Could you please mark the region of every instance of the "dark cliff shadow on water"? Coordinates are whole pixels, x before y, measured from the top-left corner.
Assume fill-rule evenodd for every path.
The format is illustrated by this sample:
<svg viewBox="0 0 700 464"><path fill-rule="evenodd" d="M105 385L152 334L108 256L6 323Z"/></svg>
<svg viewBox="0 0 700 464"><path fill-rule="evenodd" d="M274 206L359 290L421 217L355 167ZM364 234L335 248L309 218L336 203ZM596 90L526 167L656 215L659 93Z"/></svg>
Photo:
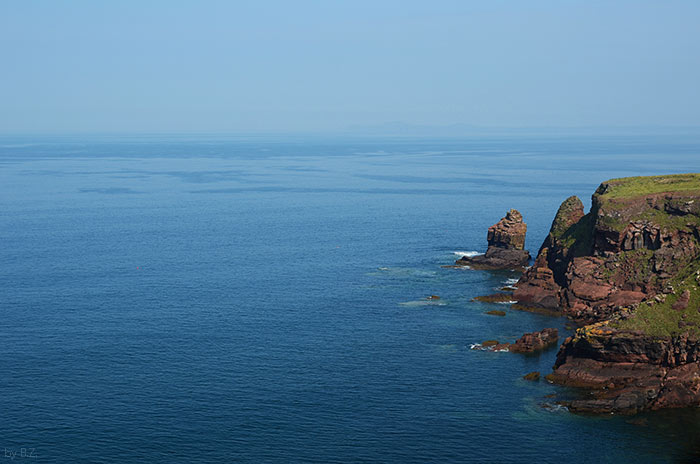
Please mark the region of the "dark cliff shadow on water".
<svg viewBox="0 0 700 464"><path fill-rule="evenodd" d="M669 444L666 452L670 454L670 462L681 464L700 463L700 408L686 408L684 409L673 409L650 412L632 416L626 423L637 426L640 430L640 440L646 435L650 435Z"/></svg>

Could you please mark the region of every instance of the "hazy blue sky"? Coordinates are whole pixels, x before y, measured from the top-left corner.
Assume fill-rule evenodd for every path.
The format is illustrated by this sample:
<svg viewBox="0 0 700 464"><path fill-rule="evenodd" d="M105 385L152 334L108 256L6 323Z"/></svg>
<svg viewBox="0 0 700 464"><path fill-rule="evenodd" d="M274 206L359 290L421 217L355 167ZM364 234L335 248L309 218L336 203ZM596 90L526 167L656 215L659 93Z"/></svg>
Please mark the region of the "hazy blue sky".
<svg viewBox="0 0 700 464"><path fill-rule="evenodd" d="M29 131L322 131L394 121L434 125L461 123L488 126L539 126L700 125L700 1L490 0L476 1L454 0L196 1L154 0L124 1L58 1L0 0L0 132Z"/></svg>

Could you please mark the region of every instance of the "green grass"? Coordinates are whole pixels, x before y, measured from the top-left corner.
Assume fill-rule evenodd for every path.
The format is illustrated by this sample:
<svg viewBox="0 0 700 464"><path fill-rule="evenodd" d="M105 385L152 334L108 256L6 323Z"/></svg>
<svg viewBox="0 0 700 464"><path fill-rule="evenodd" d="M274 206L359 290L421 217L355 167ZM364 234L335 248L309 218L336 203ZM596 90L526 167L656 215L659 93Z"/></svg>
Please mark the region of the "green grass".
<svg viewBox="0 0 700 464"><path fill-rule="evenodd" d="M672 281L674 292L668 295L664 302L657 302L653 300L640 304L633 314L629 319L617 321L610 324L611 327L627 330L641 331L650 336L665 338L687 332L694 335L700 335L700 286L695 278L695 273L700 267L700 261L693 261L677 278ZM690 291L690 302L685 310L674 310L672 306L686 289Z"/></svg>
<svg viewBox="0 0 700 464"><path fill-rule="evenodd" d="M594 206L600 209L596 211L598 227L607 230L620 232L632 221L649 221L667 229L687 230L687 223L700 224L700 201L693 201L695 197L700 196L700 173L659 176L619 178L610 180L601 184L594 194ZM662 193L680 193L678 197L665 199L663 203L654 207L648 206L643 208L644 197ZM666 210L671 207L691 214L671 214Z"/></svg>
<svg viewBox="0 0 700 464"><path fill-rule="evenodd" d="M670 214L664 210L653 208L646 208L641 212L625 219L612 215L598 215L597 220L598 226L606 230L621 231L632 221L647 221L657 225L666 230L689 230L689 224L700 225L700 215L694 211L693 214L683 215ZM604 211L616 211L615 199L610 202L605 202L604 207ZM699 201L697 209L700 213L700 203ZM697 192L700 196L700 191Z"/></svg>
<svg viewBox="0 0 700 464"><path fill-rule="evenodd" d="M700 173L690 173L686 174L681 174L657 176L633 177L613 179L606 182L600 186L608 186L603 192L596 192L610 199L630 198L652 194L670 192L686 192L695 191L700 195Z"/></svg>
<svg viewBox="0 0 700 464"><path fill-rule="evenodd" d="M670 230L675 230L673 229L682 230L687 229L687 225L690 223L700 223L700 217L693 215L682 216L674 215L655 209L649 209L640 215L639 219L647 220Z"/></svg>
<svg viewBox="0 0 700 464"><path fill-rule="evenodd" d="M561 204L553 222L550 232L555 238L559 238L573 225L569 223L570 217L578 210L583 210L583 205L580 199L574 195L568 198Z"/></svg>
<svg viewBox="0 0 700 464"><path fill-rule="evenodd" d="M626 220L622 220L618 217L606 215L601 215L597 217L596 225L599 229L608 230L621 232L630 222Z"/></svg>

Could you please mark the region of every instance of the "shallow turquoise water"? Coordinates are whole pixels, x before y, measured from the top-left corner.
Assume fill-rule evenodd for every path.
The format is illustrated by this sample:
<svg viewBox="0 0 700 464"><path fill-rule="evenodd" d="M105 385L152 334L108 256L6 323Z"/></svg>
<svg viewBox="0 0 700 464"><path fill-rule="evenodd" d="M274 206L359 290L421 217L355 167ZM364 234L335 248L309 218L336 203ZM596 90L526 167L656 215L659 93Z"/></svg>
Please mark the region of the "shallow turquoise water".
<svg viewBox="0 0 700 464"><path fill-rule="evenodd" d="M558 387L522 381L521 375L534 370L549 372L557 350L533 357L470 350L468 345L488 339L511 341L528 331L557 326L565 335L565 320L509 310L506 317L487 316L485 310L504 307L470 301L473 296L489 293L516 275L440 268L456 259L455 251L484 251L486 230L511 208L520 209L529 225L527 247L535 254L561 201L574 193L587 203L599 182L612 177L679 172L700 172L700 137L403 139L139 137L0 137L1 343L0 446L8 453L33 450L37 462L572 462L693 462L700 454L700 416L693 410L650 414L631 424L627 418L575 416L561 409L545 408ZM430 294L441 295L440 304L424 304Z"/></svg>

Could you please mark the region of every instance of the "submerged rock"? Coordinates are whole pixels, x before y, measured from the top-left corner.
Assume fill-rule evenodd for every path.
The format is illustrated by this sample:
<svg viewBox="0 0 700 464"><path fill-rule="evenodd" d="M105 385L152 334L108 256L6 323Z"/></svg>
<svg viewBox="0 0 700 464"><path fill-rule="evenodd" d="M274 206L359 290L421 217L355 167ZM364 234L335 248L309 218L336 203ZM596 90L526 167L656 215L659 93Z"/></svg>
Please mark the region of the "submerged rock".
<svg viewBox="0 0 700 464"><path fill-rule="evenodd" d="M506 316L506 312L505 311L497 310L491 310L486 312L486 314L490 315L501 316Z"/></svg>
<svg viewBox="0 0 700 464"><path fill-rule="evenodd" d="M487 235L488 249L484 255L470 256L465 256L456 261L456 265L463 266L468 266L475 269L516 269L524 267L529 263L530 255L524 248L527 227L523 220L521 213L512 209L500 221L489 228Z"/></svg>
<svg viewBox="0 0 700 464"><path fill-rule="evenodd" d="M473 300L482 302L495 303L504 303L513 301L512 295L507 293L497 293L493 294L480 296L473 298Z"/></svg>
<svg viewBox="0 0 700 464"><path fill-rule="evenodd" d="M531 372L523 376L523 379L529 381L538 381L540 378L540 372L534 371L535 372Z"/></svg>

